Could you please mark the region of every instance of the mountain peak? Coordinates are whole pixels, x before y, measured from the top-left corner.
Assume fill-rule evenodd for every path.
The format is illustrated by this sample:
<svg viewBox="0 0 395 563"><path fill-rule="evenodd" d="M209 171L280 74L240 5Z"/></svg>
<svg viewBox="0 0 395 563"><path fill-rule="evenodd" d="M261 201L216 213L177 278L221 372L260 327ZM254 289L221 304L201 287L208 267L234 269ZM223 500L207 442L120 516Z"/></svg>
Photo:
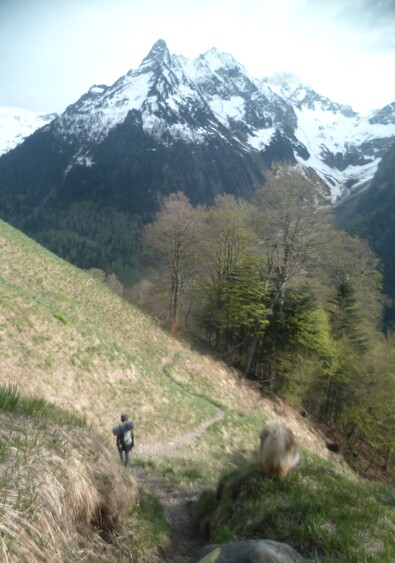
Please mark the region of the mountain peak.
<svg viewBox="0 0 395 563"><path fill-rule="evenodd" d="M328 98L317 93L310 85L306 83L293 73L287 72L279 72L271 75L262 80L262 84L267 84L275 94L282 96L291 101L298 109L307 108L311 110L315 110L319 107L324 110L334 113L340 113L346 117L356 117L356 114L351 107L332 101Z"/></svg>
<svg viewBox="0 0 395 563"><path fill-rule="evenodd" d="M165 40L161 39L158 39L155 43L151 49L150 53L154 54L158 53L159 54L164 52L168 52L168 48L166 43Z"/></svg>
<svg viewBox="0 0 395 563"><path fill-rule="evenodd" d="M268 84L272 89L272 90L281 95L285 95L295 101L301 102L306 97L307 93L315 93L310 86L306 84L296 75L290 72L278 72L267 77L261 82Z"/></svg>
<svg viewBox="0 0 395 563"><path fill-rule="evenodd" d="M222 67L231 67L240 66L234 58L229 54L221 51L214 47L198 57L200 58L198 59L206 61L210 68L215 71Z"/></svg>
<svg viewBox="0 0 395 563"><path fill-rule="evenodd" d="M141 65L145 65L155 63L167 63L171 61L171 56L166 43L163 39L159 39L153 46L147 56L143 60Z"/></svg>
<svg viewBox="0 0 395 563"><path fill-rule="evenodd" d="M280 72L274 73L270 75L266 78L266 81L273 84L288 84L296 86L300 86L303 82L300 77L295 74L291 72L286 71L284 72Z"/></svg>
<svg viewBox="0 0 395 563"><path fill-rule="evenodd" d="M141 159L152 157L151 150L166 151L166 147L198 146L198 151L204 151L215 141L228 156L232 150L236 154L251 155L251 170L248 174L250 184L262 182L262 171L276 159L299 162L301 166L313 168L328 186L328 193L333 201L342 194L346 186L371 178L377 167L380 155L386 146L395 139L395 103L363 118L348 108L320 95L296 75L289 73L278 73L259 81L228 53L213 47L193 60L170 53L164 39L158 39L137 69L132 69L111 86L95 85L74 104L67 109L48 129L70 146L80 145L62 172L64 178L72 178L69 172L73 167L90 166L95 160L92 156L98 144L108 142L107 137L116 138L121 130L131 130L139 141L142 135L152 144L146 156L142 147ZM199 183L194 184L197 190L205 190L202 177L199 172ZM212 190L223 189L216 187L217 176L213 175ZM247 179L240 181L248 194ZM175 176L162 181L173 183Z"/></svg>

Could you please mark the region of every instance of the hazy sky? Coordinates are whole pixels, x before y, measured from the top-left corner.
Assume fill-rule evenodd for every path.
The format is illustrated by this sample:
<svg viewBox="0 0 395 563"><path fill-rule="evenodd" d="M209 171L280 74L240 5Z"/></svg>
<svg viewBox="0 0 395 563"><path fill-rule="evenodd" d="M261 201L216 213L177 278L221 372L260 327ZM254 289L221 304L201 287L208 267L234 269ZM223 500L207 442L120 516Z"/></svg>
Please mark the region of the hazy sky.
<svg viewBox="0 0 395 563"><path fill-rule="evenodd" d="M73 103L95 83L111 84L132 68L137 68L158 38L165 40L171 53L195 57L213 47L229 53L258 79L275 72L290 71L296 73L319 93L339 102L349 104L358 111L381 107L395 100L395 0L4 0L0 0L0 106L13 106L43 112L62 112L68 104Z"/></svg>

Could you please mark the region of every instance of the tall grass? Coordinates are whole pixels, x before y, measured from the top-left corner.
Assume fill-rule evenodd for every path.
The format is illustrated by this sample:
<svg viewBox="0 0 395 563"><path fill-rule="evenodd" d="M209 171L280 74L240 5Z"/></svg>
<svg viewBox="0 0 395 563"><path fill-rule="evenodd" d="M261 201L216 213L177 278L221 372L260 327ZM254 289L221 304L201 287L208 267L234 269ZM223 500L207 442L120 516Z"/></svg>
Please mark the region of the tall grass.
<svg viewBox="0 0 395 563"><path fill-rule="evenodd" d="M5 412L15 412L18 406L19 398L19 393L16 386L8 384L9 385L4 385L0 386L0 411Z"/></svg>
<svg viewBox="0 0 395 563"><path fill-rule="evenodd" d="M164 549L168 543L168 531L159 502L142 490L139 494L131 473L121 466L117 453L99 436L73 416L67 417L63 409L57 414L57 407L37 398L25 398L13 385L1 387L0 395L0 560L8 563L15 561L105 561L112 563L123 561L156 562L160 548ZM64 425L65 421L77 422L77 426ZM51 426L45 423L50 416Z"/></svg>
<svg viewBox="0 0 395 563"><path fill-rule="evenodd" d="M82 427L87 426L86 417L73 413L55 405L38 396L34 396L30 397L21 395L16 385L7 384L9 385L0 385L0 412L7 412L22 415L38 417L46 421L51 421L60 425L65 425Z"/></svg>

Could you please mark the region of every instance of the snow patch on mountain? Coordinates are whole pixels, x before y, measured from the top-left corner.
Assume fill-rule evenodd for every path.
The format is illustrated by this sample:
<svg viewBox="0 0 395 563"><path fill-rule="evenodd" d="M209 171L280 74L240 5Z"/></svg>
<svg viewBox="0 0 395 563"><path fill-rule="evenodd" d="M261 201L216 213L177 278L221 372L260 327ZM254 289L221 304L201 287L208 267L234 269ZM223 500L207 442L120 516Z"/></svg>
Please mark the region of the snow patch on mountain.
<svg viewBox="0 0 395 563"><path fill-rule="evenodd" d="M231 119L238 121L244 120L245 115L245 109L244 105L245 101L242 97L238 96L232 96L228 99L224 99L218 96L214 96L209 102L209 106L215 115L224 125L228 126Z"/></svg>
<svg viewBox="0 0 395 563"><path fill-rule="evenodd" d="M323 109L317 103L314 110L304 107L295 109L298 121L298 127L295 132L295 136L307 149L311 156L307 161L296 155L297 162L314 169L325 183L329 184L332 204L345 193L345 186L352 185L354 190L359 188L368 182L374 175L381 159L376 156L377 149L371 148L371 154L365 153L363 157L364 162L359 165L349 165L342 169L327 164L326 159L328 152L335 156L359 152L361 146L373 140L395 138L395 123L381 124L370 124L371 113L365 115L348 117L343 114Z"/></svg>
<svg viewBox="0 0 395 563"><path fill-rule="evenodd" d="M274 128L264 129L256 130L249 136L247 141L250 146L258 150L262 150L266 147L270 145L271 140L276 131Z"/></svg>
<svg viewBox="0 0 395 563"><path fill-rule="evenodd" d="M328 150L334 154L347 151L352 147L356 147L372 139L386 138L395 136L395 123L373 125L368 123L370 114L366 116L346 117L344 115L323 110L317 103L314 110L306 108L299 109L295 108L296 113L298 120L298 129L296 133L297 137L299 132L303 132L304 136L313 140L316 146L324 145Z"/></svg>
<svg viewBox="0 0 395 563"><path fill-rule="evenodd" d="M0 107L0 156L16 147L19 144L27 137L34 133L38 129L48 123L57 116L54 114L40 114L32 111L11 107Z"/></svg>
<svg viewBox="0 0 395 563"><path fill-rule="evenodd" d="M82 140L104 139L112 128L125 120L129 111L133 109L140 110L148 97L152 75L141 73L133 76L127 75L116 82L112 88L103 88L97 87L91 88L89 92L80 98L77 103L68 107L64 113L56 121L55 126L59 134L67 138L82 138Z"/></svg>

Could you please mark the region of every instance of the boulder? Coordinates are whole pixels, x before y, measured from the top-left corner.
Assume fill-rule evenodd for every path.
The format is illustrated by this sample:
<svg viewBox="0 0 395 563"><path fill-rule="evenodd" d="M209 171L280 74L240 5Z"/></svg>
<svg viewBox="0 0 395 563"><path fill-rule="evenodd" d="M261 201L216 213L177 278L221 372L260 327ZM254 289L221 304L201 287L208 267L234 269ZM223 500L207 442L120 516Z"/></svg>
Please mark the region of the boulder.
<svg viewBox="0 0 395 563"><path fill-rule="evenodd" d="M192 561L192 563L302 563L306 561L303 557L292 548L286 544L270 540L246 540L232 543L206 546L199 553Z"/></svg>

